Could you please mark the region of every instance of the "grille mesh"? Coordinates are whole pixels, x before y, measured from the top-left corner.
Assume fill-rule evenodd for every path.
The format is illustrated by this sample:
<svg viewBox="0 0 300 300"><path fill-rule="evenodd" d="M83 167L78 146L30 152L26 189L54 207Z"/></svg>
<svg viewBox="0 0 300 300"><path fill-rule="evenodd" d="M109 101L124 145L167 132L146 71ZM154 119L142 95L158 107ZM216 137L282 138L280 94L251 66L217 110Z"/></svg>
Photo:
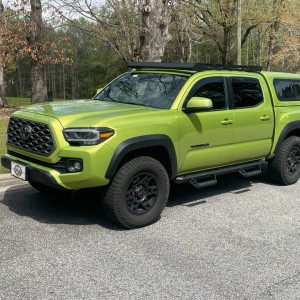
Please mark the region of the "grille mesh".
<svg viewBox="0 0 300 300"><path fill-rule="evenodd" d="M14 117L11 117L9 122L7 134L7 142L8 144L23 150L44 156L48 156L55 150L55 146L51 131L48 125L41 123L22 119Z"/></svg>

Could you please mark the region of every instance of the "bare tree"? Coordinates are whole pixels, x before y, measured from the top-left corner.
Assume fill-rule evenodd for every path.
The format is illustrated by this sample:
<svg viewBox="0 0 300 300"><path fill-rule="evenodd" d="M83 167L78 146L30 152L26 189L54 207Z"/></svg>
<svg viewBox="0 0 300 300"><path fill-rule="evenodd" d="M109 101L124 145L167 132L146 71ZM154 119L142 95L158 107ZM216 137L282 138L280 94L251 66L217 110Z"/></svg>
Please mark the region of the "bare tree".
<svg viewBox="0 0 300 300"><path fill-rule="evenodd" d="M283 1L285 0L277 1L272 0L272 11L274 11L269 26L267 43L267 57L266 61L268 70L274 69L292 72L299 72L300 68L300 51L299 47L300 41L300 34L299 30L300 24L299 0Z"/></svg>
<svg viewBox="0 0 300 300"><path fill-rule="evenodd" d="M40 0L30 0L31 10L30 16L29 33L27 36L28 46L28 52L30 56L31 62L31 70L32 92L32 98L31 102L34 103L43 102L48 100L47 93L47 86L45 74L45 67L41 57L42 53L43 43L42 29L43 25L42 10L42 5Z"/></svg>
<svg viewBox="0 0 300 300"><path fill-rule="evenodd" d="M169 4L169 1L165 0L146 0L142 8L142 28L140 36L140 60L147 61L155 61L159 62L162 60L165 50L166 46L171 39L171 35L169 33L169 25L171 21L171 16Z"/></svg>
<svg viewBox="0 0 300 300"><path fill-rule="evenodd" d="M194 6L194 13L196 14L198 21L198 28L204 36L215 44L219 53L220 61L223 64L230 64L235 62L237 57L237 47L233 45L236 43L237 13L237 0L204 1L198 0L186 0L186 4ZM241 47L244 45L251 31L258 26L260 21L254 19L247 22L247 26L241 38Z"/></svg>
<svg viewBox="0 0 300 300"><path fill-rule="evenodd" d="M237 0L237 64L241 64L241 15L242 11L241 6L241 0Z"/></svg>
<svg viewBox="0 0 300 300"><path fill-rule="evenodd" d="M83 1L65 0L55 0L58 7L64 7L64 9L59 9L62 15L75 25L79 26L80 29L102 41L112 49L125 64L130 60L143 60L160 61L164 54L165 48L171 37L169 33L169 25L171 21L170 5L170 1L164 0L107 0L104 4L97 6L92 5L92 2L87 0ZM91 22L83 23L74 22L71 16L64 12L71 11L79 14Z"/></svg>
<svg viewBox="0 0 300 300"><path fill-rule="evenodd" d="M283 17L285 5L287 1L285 0L273 0L271 6L272 7L271 14L271 21L269 27L268 46L268 50L266 66L267 70L270 71L272 66L272 62L275 49L277 36L282 17Z"/></svg>
<svg viewBox="0 0 300 300"><path fill-rule="evenodd" d="M118 57L126 64L128 61L137 59L139 55L140 51L139 39L141 18L139 14L140 7L139 0L108 0L103 4L96 6L92 4L92 1L86 0L82 1L72 0L53 0L54 6L59 14L84 33L93 37L111 48ZM78 16L84 17L79 20Z"/></svg>
<svg viewBox="0 0 300 300"><path fill-rule="evenodd" d="M4 61L4 56L2 52L0 55L0 107L8 107L8 104L6 98L5 88L4 71L5 62ZM4 8L2 0L0 0L0 24L1 28L0 33L0 49L3 48L3 40L2 36L4 28L4 19L3 15L4 11Z"/></svg>

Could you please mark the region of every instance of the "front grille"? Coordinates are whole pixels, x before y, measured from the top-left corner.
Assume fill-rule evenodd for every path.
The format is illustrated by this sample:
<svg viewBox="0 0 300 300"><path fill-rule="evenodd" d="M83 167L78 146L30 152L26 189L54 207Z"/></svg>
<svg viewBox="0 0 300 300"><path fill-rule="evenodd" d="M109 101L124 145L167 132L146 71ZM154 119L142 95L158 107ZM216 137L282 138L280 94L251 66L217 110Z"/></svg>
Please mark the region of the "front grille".
<svg viewBox="0 0 300 300"><path fill-rule="evenodd" d="M49 156L55 149L55 144L49 126L46 124L18 118L14 117L11 117L9 122L7 134L7 143L12 146L29 152L45 156Z"/></svg>

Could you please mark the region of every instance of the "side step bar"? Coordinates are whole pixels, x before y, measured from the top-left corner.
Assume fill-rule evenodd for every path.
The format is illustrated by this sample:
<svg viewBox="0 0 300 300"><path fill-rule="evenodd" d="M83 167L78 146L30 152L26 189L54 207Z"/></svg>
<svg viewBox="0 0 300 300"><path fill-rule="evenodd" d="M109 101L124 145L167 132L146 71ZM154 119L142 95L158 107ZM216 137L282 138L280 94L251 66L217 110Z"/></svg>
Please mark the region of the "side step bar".
<svg viewBox="0 0 300 300"><path fill-rule="evenodd" d="M198 189L204 187L215 185L217 182L217 175L221 175L229 173L237 172L241 174L245 178L261 174L261 165L268 163L264 160L259 160L261 161L256 161L248 163L241 164L220 168L210 170L206 171L188 174L179 176L175 179L175 183L179 184L187 182L191 183L194 187Z"/></svg>

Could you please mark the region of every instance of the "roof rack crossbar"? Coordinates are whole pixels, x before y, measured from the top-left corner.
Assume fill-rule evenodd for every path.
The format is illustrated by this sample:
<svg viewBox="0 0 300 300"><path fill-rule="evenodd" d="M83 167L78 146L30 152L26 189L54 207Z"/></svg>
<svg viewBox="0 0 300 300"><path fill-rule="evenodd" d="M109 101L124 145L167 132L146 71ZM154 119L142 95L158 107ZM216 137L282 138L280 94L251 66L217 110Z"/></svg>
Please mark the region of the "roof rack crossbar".
<svg viewBox="0 0 300 300"><path fill-rule="evenodd" d="M150 62L129 62L128 64L128 68L143 69L168 69L183 70L198 71L196 72L207 70L233 70L251 72L258 72L262 71L262 67L260 66L237 65L232 65L212 64L190 63L170 63Z"/></svg>

